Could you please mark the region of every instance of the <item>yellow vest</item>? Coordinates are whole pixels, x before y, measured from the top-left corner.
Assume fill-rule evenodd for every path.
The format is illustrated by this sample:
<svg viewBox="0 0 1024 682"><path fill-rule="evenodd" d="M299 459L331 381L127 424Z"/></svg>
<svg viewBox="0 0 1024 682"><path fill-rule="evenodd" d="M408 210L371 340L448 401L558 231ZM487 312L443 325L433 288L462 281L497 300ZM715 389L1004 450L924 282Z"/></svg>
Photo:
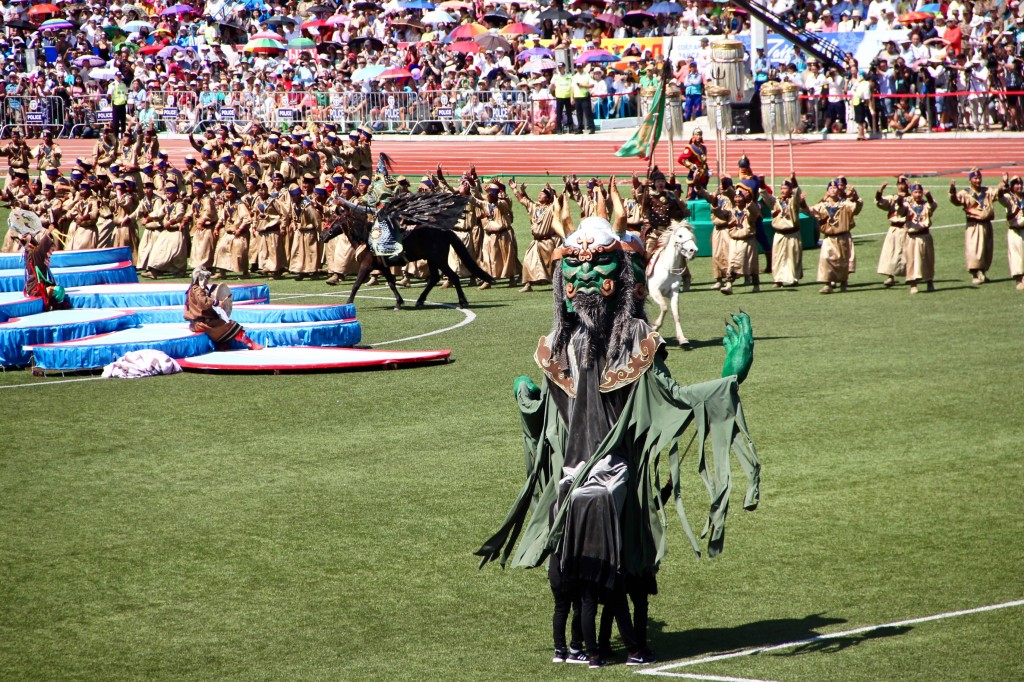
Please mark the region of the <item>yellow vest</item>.
<svg viewBox="0 0 1024 682"><path fill-rule="evenodd" d="M555 75L552 80L555 88L555 94L556 98L569 98L572 93L572 76L568 74L563 75Z"/></svg>
<svg viewBox="0 0 1024 682"><path fill-rule="evenodd" d="M122 83L118 84L115 84L112 92L111 101L113 105L123 105L127 104L128 98L128 88Z"/></svg>

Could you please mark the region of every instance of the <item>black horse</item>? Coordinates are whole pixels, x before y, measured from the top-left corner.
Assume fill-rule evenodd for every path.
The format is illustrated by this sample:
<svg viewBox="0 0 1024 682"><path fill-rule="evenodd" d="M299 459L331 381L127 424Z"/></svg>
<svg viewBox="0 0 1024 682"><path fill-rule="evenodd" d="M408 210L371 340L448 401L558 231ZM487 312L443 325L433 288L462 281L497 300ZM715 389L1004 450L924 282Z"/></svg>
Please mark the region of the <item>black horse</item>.
<svg viewBox="0 0 1024 682"><path fill-rule="evenodd" d="M427 261L429 273L426 286L416 302L417 307L423 306L429 293L440 280L442 273L456 289L460 309L469 307L457 274L448 265L449 250L454 249L461 262L468 268L474 277L492 284L494 279L480 268L461 239L451 229L441 229L423 226L407 231L402 239L405 259L395 262L374 255L368 247L360 251L359 270L347 301L351 305L362 284L367 280L374 269L379 269L383 275L395 297L395 310L400 309L404 301L398 290L395 279L390 268L410 261L423 260ZM344 232L354 248L367 244L365 223L354 224L348 220L349 216L341 216L333 221L329 228L321 234L320 239L323 244Z"/></svg>

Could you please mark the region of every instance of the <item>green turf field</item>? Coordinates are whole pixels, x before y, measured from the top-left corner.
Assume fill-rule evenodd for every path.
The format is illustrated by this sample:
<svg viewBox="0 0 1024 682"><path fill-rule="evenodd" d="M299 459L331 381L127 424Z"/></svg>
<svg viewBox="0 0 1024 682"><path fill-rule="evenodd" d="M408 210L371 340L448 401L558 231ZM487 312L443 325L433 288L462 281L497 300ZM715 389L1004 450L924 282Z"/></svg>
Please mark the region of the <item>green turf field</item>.
<svg viewBox="0 0 1024 682"><path fill-rule="evenodd" d="M453 349L454 364L408 370L289 376L180 375L135 381L37 379L25 370L0 374L0 679L332 680L539 679L625 678L636 671L619 664L601 671L551 663L551 600L544 571L478 569L472 551L500 524L522 481L522 449L511 384L523 372L540 380L531 353L552 320L549 287L528 295L500 287L468 292L476 319L455 331L389 347ZM677 521L670 520L670 550L652 606L652 645L663 663L1024 599L1022 526L1015 498L1023 486L1024 384L1021 368L1024 297L1007 278L1005 223L999 222L992 284L975 289L963 267L962 228L936 230L938 292L910 297L905 286L884 291L875 272L881 237L857 240L858 271L847 294L820 296L813 281L817 251L805 254L805 286L752 295L742 286L730 299L708 289L709 261L696 261L695 291L680 298L685 329L696 350L671 349L669 363L678 381L695 383L721 373L723 319L738 308L750 313L757 339L756 362L740 394L763 465L762 505L755 513L742 512L735 490L724 555L713 561L695 559ZM1024 680L1024 606L878 630L669 671L782 682L833 680ZM357 302L367 344L454 326L464 315L451 307L393 312L389 299L360 298ZM272 295L298 303L336 301L348 291L318 282L272 282ZM705 509L706 496L690 461L685 489L692 518ZM945 200L946 180L929 183L942 207L936 224L959 224L963 216ZM860 234L884 232L884 215L869 205L857 223ZM823 179L804 181L812 202L824 192ZM455 294L443 289L431 299L453 304ZM858 182L864 197L872 197L876 183ZM520 211L520 244L525 250L528 233Z"/></svg>

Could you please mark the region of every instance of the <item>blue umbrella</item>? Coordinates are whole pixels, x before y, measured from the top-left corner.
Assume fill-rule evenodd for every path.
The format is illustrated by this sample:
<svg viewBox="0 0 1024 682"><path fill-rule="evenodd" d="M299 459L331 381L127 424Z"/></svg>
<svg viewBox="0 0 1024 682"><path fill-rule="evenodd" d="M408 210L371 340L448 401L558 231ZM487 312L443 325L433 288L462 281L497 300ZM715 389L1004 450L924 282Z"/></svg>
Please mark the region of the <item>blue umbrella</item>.
<svg viewBox="0 0 1024 682"><path fill-rule="evenodd" d="M658 2L650 7L647 11L655 15L681 14L683 10L682 6L674 2Z"/></svg>
<svg viewBox="0 0 1024 682"><path fill-rule="evenodd" d="M921 7L918 11L934 14L939 14L941 11L941 6L937 2L932 4L927 4Z"/></svg>
<svg viewBox="0 0 1024 682"><path fill-rule="evenodd" d="M408 0L399 2L400 6L405 9L418 10L431 10L435 8L435 5L425 0Z"/></svg>
<svg viewBox="0 0 1024 682"><path fill-rule="evenodd" d="M366 66L353 72L351 79L354 81L361 81L374 80L374 79L389 68L385 65L377 65L376 64Z"/></svg>

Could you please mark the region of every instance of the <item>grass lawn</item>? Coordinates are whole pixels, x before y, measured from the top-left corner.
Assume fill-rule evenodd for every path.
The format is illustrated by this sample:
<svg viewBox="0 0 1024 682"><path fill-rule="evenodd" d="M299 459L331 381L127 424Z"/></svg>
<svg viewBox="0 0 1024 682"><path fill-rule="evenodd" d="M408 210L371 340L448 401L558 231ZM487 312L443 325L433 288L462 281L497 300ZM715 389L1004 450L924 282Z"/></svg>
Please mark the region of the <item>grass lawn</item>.
<svg viewBox="0 0 1024 682"><path fill-rule="evenodd" d="M531 358L538 337L550 329L552 304L548 286L528 295L498 287L468 293L477 319L455 331L390 347L453 349L454 364L398 371L276 376L181 375L137 381L90 381L50 385L24 371L0 373L0 679L363 680L624 678L635 671L620 664L600 672L551 663L551 600L544 571L478 570L473 551L500 524L522 481L522 445L510 386L519 373L541 378ZM743 286L730 299L709 290L710 261L695 262L695 291L680 298L685 330L696 350L671 349L669 364L679 382L696 382L719 375L724 354L718 342L727 312L748 311L757 337L756 362L740 394L763 464L762 505L755 513L742 512L737 488L722 557L696 561L677 521L670 520L670 550L652 606L652 647L665 662L1024 598L1024 546L1015 495L1021 491L1024 388L1021 369L1023 296L1007 278L1005 222L999 222L991 284L976 290L963 266L961 228L935 230L938 292L910 297L905 286L884 290L875 269L882 237L857 239L858 270L846 295L820 296L813 281L818 251L805 254L805 286L753 295ZM1014 607L685 668L681 672L785 681L1024 680L1024 607ZM393 312L389 298L357 300L366 344L402 338L457 324L463 313L444 307ZM316 282L272 282L272 295L303 294L295 303L333 302L348 293ZM940 225L961 224L962 213L947 204L943 180L932 180ZM692 517L706 509L706 496L690 461L686 491ZM884 214L869 205L857 222L861 235L885 231ZM807 179L812 202L824 192L824 179ZM437 290L431 300L454 304L454 291ZM529 235L521 210L517 226L524 251ZM869 199L877 182L856 184Z"/></svg>

